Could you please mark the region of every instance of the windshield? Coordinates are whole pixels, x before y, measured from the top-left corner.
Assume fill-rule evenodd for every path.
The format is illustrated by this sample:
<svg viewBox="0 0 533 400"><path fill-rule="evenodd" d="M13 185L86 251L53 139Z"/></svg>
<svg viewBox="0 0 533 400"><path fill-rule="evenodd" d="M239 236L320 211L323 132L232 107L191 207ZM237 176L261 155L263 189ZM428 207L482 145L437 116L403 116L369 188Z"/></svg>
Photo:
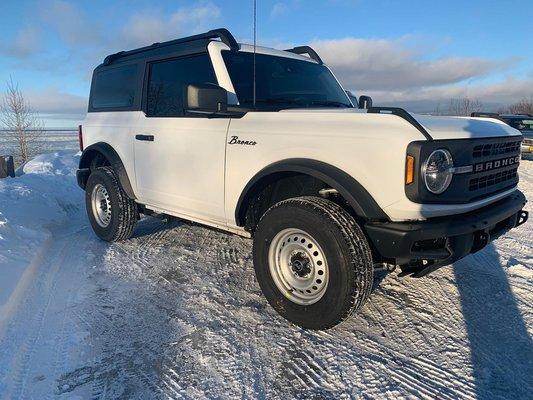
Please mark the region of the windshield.
<svg viewBox="0 0 533 400"><path fill-rule="evenodd" d="M526 131L533 130L533 118L505 118L504 116L504 118L508 124L514 128L519 130L522 131Z"/></svg>
<svg viewBox="0 0 533 400"><path fill-rule="evenodd" d="M256 54L256 109L263 110L291 108L328 107L352 107L344 91L327 67L311 62L289 58L260 54ZM249 108L253 108L253 53L223 51L223 56L241 106Z"/></svg>

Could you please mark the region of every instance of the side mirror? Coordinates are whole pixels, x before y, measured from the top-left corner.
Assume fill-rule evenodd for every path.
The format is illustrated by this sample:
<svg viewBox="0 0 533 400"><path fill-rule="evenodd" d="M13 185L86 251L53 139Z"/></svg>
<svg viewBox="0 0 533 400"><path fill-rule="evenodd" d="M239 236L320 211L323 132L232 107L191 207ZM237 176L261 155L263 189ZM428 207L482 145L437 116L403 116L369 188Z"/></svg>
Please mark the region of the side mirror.
<svg viewBox="0 0 533 400"><path fill-rule="evenodd" d="M209 83L195 83L187 85L185 98L186 100L185 108L188 112L199 113L213 114L219 112L225 112L227 109L228 97L227 92L225 89L215 84Z"/></svg>
<svg viewBox="0 0 533 400"><path fill-rule="evenodd" d="M358 106L360 109L368 109L372 107L373 101L372 103L372 99L370 96L362 95L359 97L359 101Z"/></svg>

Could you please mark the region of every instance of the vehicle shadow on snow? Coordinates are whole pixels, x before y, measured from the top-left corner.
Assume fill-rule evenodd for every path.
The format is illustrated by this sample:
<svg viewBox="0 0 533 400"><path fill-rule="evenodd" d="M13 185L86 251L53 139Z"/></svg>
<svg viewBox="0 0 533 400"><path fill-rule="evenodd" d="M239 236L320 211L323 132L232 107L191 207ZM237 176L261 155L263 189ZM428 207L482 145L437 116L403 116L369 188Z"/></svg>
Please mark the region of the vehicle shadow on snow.
<svg viewBox="0 0 533 400"><path fill-rule="evenodd" d="M162 220L157 218L148 217L144 217L137 223L133 234L132 238L140 238L151 235L156 234L160 232L172 229L184 224L184 222L177 219Z"/></svg>
<svg viewBox="0 0 533 400"><path fill-rule="evenodd" d="M474 379L477 398L530 398L532 390L533 362L533 344L502 265L494 245L490 244L485 250L452 265L458 289L470 347L472 372Z"/></svg>

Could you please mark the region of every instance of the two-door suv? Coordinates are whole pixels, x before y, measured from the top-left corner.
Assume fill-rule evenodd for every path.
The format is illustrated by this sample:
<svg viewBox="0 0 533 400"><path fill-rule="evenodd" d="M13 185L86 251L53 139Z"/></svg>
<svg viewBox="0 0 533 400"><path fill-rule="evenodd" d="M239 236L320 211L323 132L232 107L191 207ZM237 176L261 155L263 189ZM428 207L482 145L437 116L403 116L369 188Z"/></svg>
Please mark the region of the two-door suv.
<svg viewBox="0 0 533 400"><path fill-rule="evenodd" d="M80 130L80 144L83 150L77 175L79 184L86 192L87 213L94 231L102 240L113 241L129 239L141 214L162 214L193 221L253 239L253 260L258 283L271 306L288 320L305 328L322 329L332 327L360 308L371 292L374 264L400 265L402 273L419 277L483 248L490 240L526 221L525 197L517 188L521 133L500 121L482 118L448 118L414 115L398 108L371 107L370 97L364 96L354 105L335 77L312 48L304 46L282 51L237 43L228 30L220 29L197 35L110 55L94 70L87 116Z"/></svg>

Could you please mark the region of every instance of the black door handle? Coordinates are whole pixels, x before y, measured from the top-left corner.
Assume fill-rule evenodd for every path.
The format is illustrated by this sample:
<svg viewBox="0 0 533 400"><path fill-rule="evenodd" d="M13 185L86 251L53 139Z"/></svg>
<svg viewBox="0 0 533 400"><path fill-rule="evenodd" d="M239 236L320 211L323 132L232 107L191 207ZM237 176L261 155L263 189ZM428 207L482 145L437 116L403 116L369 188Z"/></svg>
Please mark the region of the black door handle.
<svg viewBox="0 0 533 400"><path fill-rule="evenodd" d="M140 134L135 136L135 139L141 141L149 141L153 142L154 140L154 136L152 135L148 135Z"/></svg>

